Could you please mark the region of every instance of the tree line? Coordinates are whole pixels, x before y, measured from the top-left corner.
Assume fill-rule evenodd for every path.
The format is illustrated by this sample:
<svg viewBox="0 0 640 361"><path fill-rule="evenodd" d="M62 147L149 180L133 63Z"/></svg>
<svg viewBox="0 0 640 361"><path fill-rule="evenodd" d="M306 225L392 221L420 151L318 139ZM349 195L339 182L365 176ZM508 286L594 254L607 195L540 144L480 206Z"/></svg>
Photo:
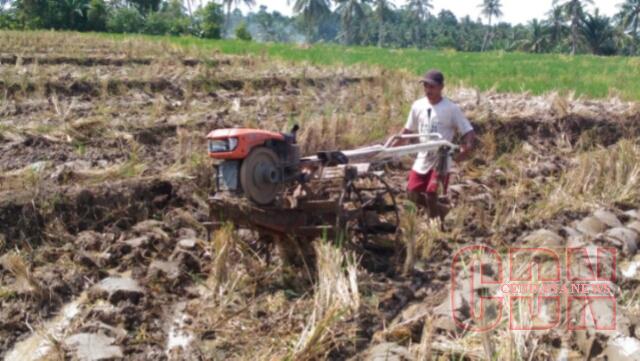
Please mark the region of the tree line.
<svg viewBox="0 0 640 361"><path fill-rule="evenodd" d="M233 37L250 40L281 42L329 42L342 44L402 48L408 47L476 51L498 50L534 52L589 53L600 55L639 55L640 0L621 0L617 14L612 17L601 14L598 9L589 12L587 5L594 5L593 0L555 0L544 19L534 19L527 23L514 25L500 21L503 15L501 0L478 0L478 18L473 19L469 16L458 18L449 10L433 11L432 0L410 0L400 7L392 0L289 0L294 16L286 16L276 11L270 12L264 6L254 9L255 0L220 0L194 4L189 0L0 0L0 28L29 29L40 28L51 29L180 35L190 35L210 38ZM244 14L237 8L242 3L254 10Z"/></svg>
<svg viewBox="0 0 640 361"><path fill-rule="evenodd" d="M45 29L127 33L143 33L157 35L190 35L209 38L221 38L224 22L224 13L220 4L212 2L194 9L189 0L186 4L180 0L19 0L0 0L0 28L17 29Z"/></svg>

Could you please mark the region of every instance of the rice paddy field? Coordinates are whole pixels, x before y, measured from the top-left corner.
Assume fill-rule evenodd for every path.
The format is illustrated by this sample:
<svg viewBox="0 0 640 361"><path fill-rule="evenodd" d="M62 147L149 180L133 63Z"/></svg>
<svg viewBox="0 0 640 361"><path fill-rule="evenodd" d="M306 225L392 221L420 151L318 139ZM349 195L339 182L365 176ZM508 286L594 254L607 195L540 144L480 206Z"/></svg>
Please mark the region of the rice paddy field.
<svg viewBox="0 0 640 361"><path fill-rule="evenodd" d="M266 44L230 40L212 41L189 38L171 38L167 41L185 46L206 49L216 49L224 53L242 55L266 55L283 60L302 61L317 65L333 66L363 64L374 66L390 70L400 70L416 75L421 75L429 68L439 68L450 78L453 85L473 87L482 90L495 90L501 92L529 92L533 94L542 94L552 91L558 91L566 94L573 93L593 98L602 98L617 96L627 100L640 100L640 57L608 57L584 55L572 56L561 54L536 54L513 52L465 53L461 52L411 49L384 49L372 47L346 47L335 45L323 45L301 46L274 43Z"/></svg>
<svg viewBox="0 0 640 361"><path fill-rule="evenodd" d="M189 39L45 32L0 32L0 358L7 360L611 360L640 360L640 285L640 110L637 59L489 53L483 54L352 48L324 45L310 47ZM401 130L412 102L423 95L415 77L431 66L440 68L452 79L446 95L459 104L479 134L480 144L472 159L455 167L448 196L452 209L442 224L409 204L404 193L411 157L384 165L384 176L401 204L401 228L393 241L366 247L356 241L338 243L325 237L306 244L312 252L305 267L287 261L282 245L261 243L257 232L227 224L209 233L212 164L206 153L206 134L213 129L244 126L282 132L299 123L299 141L303 155L330 149L350 149L379 143ZM468 265L487 256L478 253L460 264L454 256L461 248L490 247L505 255L513 247L532 249L603 249L615 256L614 267L605 269L608 301L572 309L564 293L557 309L546 302L534 312L523 304L515 306L505 297L491 305L496 324L485 332L473 331L484 324L472 312L487 289L473 284ZM513 330L510 315L553 325L545 330ZM494 262L478 267L483 279L498 281L503 270ZM544 252L533 256L540 273L554 265ZM587 307L590 327L572 328ZM612 323L605 331L594 320ZM553 323L554 310L563 316Z"/></svg>

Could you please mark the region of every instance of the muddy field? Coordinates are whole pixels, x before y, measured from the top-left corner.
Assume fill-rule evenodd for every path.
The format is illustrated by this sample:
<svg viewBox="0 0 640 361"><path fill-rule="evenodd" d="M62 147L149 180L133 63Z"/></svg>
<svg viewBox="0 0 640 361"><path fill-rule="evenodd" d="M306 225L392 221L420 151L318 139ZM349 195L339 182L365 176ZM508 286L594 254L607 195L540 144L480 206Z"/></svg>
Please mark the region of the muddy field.
<svg viewBox="0 0 640 361"><path fill-rule="evenodd" d="M226 226L208 236L208 196L211 190L211 164L206 155L205 135L215 128L241 126L283 131L295 123L301 124L300 142L306 155L322 149L343 149L377 143L402 128L410 104L421 92L410 75L369 68L320 68L298 63L281 63L262 57L235 57L137 40L118 41L73 35L0 33L0 316L0 356L8 360L70 359L195 360L353 359L357 360L504 359L522 360L577 359L640 360L640 291L640 258L637 254L640 224L640 105L614 99L594 101L556 94L541 96L483 93L468 89L448 89L449 96L460 103L481 136L482 144L474 159L458 167L450 190L454 208L445 221L445 230L419 212L402 211L403 231L396 243L371 249L339 248L321 240L314 242L315 262L312 272L283 262L276 248L258 244L255 233ZM450 308L452 256L461 246L484 245L503 251L512 246L563 248L589 246L611 247L617 251L617 278L610 285L616 300L616 327L608 331L569 331L562 325L550 331L508 331L506 321L488 333L467 332L451 321L452 312L462 319L471 319L468 310ZM388 164L386 177L402 198L410 160Z"/></svg>

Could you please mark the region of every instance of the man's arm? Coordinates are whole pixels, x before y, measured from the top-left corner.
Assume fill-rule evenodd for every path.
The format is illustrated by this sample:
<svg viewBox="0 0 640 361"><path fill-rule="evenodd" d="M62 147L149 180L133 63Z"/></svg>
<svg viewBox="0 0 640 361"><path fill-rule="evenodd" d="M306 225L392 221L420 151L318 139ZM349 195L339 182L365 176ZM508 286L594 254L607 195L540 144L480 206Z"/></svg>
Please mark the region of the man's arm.
<svg viewBox="0 0 640 361"><path fill-rule="evenodd" d="M457 130L459 134L463 134L461 143L460 147L460 151L454 158L455 162L459 162L469 159L476 145L477 138L473 127L469 121L465 116L460 108L456 105L454 105L453 114L453 121Z"/></svg>
<svg viewBox="0 0 640 361"><path fill-rule="evenodd" d="M409 112L407 121L405 124L403 131L398 134L402 135L411 134L415 133L418 129L418 120L414 111L414 104L411 108L410 112ZM409 144L414 140L410 139L402 139L398 138L391 143L391 147L396 147L405 145Z"/></svg>
<svg viewBox="0 0 640 361"><path fill-rule="evenodd" d="M397 138L392 142L391 147L395 147L402 146L409 144L413 141L415 140L411 139L407 139ZM411 129L404 128L400 135L412 134L414 133Z"/></svg>
<svg viewBox="0 0 640 361"><path fill-rule="evenodd" d="M462 142L460 146L460 152L453 158L457 162L461 162L469 159L475 149L477 141L477 137L476 136L475 131L471 130L465 134L462 138Z"/></svg>

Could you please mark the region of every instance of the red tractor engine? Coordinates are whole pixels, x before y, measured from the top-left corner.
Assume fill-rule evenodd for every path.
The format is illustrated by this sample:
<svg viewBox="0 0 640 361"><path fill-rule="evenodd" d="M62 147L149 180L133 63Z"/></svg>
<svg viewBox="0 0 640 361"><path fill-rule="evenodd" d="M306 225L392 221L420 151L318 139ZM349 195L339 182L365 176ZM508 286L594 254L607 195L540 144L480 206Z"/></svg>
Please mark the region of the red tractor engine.
<svg viewBox="0 0 640 361"><path fill-rule="evenodd" d="M300 152L296 140L296 133L299 128L296 124L290 133L281 133L255 129L221 129L215 130L208 134L208 154L210 158L221 160L215 167L215 175L216 189L244 194L258 205L267 205L273 202L280 192L282 186L296 179L299 175Z"/></svg>

